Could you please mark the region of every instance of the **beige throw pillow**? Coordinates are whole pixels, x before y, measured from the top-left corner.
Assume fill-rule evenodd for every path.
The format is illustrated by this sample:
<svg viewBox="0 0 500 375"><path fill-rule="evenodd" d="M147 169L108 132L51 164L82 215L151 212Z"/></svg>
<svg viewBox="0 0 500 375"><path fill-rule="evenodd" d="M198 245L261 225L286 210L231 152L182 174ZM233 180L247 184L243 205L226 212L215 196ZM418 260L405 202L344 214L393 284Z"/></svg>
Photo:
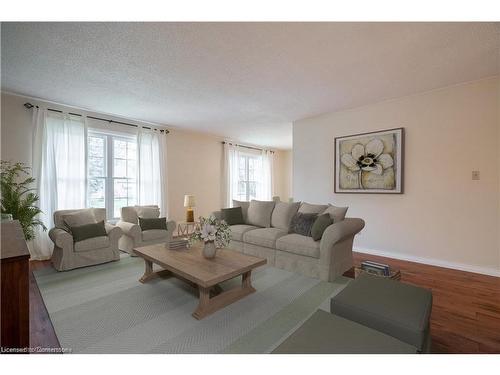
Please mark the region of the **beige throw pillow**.
<svg viewBox="0 0 500 375"><path fill-rule="evenodd" d="M160 210L158 206L136 206L137 216L140 218L152 219L153 218L159 218L160 214Z"/></svg>
<svg viewBox="0 0 500 375"><path fill-rule="evenodd" d="M69 231L71 227L75 227L89 224L93 224L97 222L92 209L83 209L76 212L70 214L66 214L62 216L63 221L66 227L61 229Z"/></svg>
<svg viewBox="0 0 500 375"><path fill-rule="evenodd" d="M248 207L249 209L250 202L244 201L232 200L232 207L241 207L242 209L242 213L244 222L247 223L248 211Z"/></svg>
<svg viewBox="0 0 500 375"><path fill-rule="evenodd" d="M333 219L334 223L340 222L340 221L344 220L348 209L348 207L338 207L330 204L328 207L322 214L329 214L332 219Z"/></svg>
<svg viewBox="0 0 500 375"><path fill-rule="evenodd" d="M303 202L300 206L300 207L298 211L300 213L309 214L313 213L317 214L321 213L328 208L328 205L308 204L310 203Z"/></svg>
<svg viewBox="0 0 500 375"><path fill-rule="evenodd" d="M293 217L297 212L300 206L300 202L287 203L283 202L276 202L271 218L271 226L277 228L282 229L288 231L290 226L291 221Z"/></svg>
<svg viewBox="0 0 500 375"><path fill-rule="evenodd" d="M274 201L262 201L252 200L249 205L248 210L247 224L262 227L271 227L271 218L275 203Z"/></svg>

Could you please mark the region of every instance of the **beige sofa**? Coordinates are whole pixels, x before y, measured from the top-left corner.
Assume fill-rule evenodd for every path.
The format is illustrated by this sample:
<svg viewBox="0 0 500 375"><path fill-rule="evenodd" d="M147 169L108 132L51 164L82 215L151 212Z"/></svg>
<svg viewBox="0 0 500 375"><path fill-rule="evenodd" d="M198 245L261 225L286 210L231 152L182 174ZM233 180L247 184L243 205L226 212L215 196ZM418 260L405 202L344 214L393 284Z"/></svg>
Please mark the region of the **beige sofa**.
<svg viewBox="0 0 500 375"><path fill-rule="evenodd" d="M64 271L86 266L99 264L120 259L120 253L118 247L118 241L122 234L121 229L108 223L104 223L107 235L88 239L74 243L72 235L69 232L64 219L68 216L72 216L74 222L78 225L88 224L94 222L106 221L106 209L102 208L88 208L90 209L68 210L60 210L54 212L54 221L55 227L49 230L49 236L54 244L54 248L51 259L54 268L59 271Z"/></svg>
<svg viewBox="0 0 500 375"><path fill-rule="evenodd" d="M264 202L260 204L256 201L248 202L233 201L233 207L241 205L245 224L231 225L231 241L229 248L251 255L266 258L269 265L323 280L331 282L353 266L352 253L352 248L355 235L363 229L365 224L363 220L358 218L344 218L347 208L337 207L330 205L314 205L306 203ZM313 238L289 232L290 222L297 211L304 213L329 213L335 222L327 228L320 241L314 241ZM220 219L222 211L218 211L213 214Z"/></svg>
<svg viewBox="0 0 500 375"><path fill-rule="evenodd" d="M159 207L155 205L151 205L147 206L134 206L122 207L121 212L121 219L116 225L123 231L123 235L119 241L119 249L128 253L133 256L136 256L133 250L136 247L145 246L160 243L165 243L171 240L176 226L175 221L167 221L167 230L154 229L150 230L142 231L138 223L139 221L139 217L146 218L158 218L160 215Z"/></svg>

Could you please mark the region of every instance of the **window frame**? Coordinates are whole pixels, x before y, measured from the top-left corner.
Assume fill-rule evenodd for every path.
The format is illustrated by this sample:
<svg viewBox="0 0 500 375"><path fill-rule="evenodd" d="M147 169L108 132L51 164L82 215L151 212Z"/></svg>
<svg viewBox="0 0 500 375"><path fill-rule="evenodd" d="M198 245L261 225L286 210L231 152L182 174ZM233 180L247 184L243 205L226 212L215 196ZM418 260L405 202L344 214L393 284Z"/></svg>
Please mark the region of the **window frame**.
<svg viewBox="0 0 500 375"><path fill-rule="evenodd" d="M238 160L238 183L245 183L245 196L243 200L248 202L252 199L257 199L257 187L258 181L254 179L255 180L250 180L250 170L249 163L250 159L255 159L258 163L260 155L255 154L247 152L241 152L238 156L239 158L243 157L245 160L245 180L240 180L239 178L240 160ZM250 197L250 183L254 183L256 187L256 193L254 197ZM242 200L238 191L236 194L239 200Z"/></svg>
<svg viewBox="0 0 500 375"><path fill-rule="evenodd" d="M104 179L104 198L106 213L106 219L109 221L116 221L120 219L120 215L114 217L114 202L115 198L114 190L115 180L135 180L136 188L136 201L137 199L137 192L138 186L137 181L137 177L115 177L114 162L114 140L120 140L128 142L133 141L137 143L135 135L110 133L97 130L89 129L87 136L87 145L88 143L88 138L92 137L104 139L104 159L105 177L91 177L89 171L89 155L87 155L87 180L99 178ZM90 194L87 191L87 204L90 208ZM137 153L137 144L136 146L136 169L137 167L138 160ZM128 174L128 164L126 164L126 170ZM87 181L87 190L90 183ZM127 153L125 160L128 160ZM119 160L123 158L115 158Z"/></svg>

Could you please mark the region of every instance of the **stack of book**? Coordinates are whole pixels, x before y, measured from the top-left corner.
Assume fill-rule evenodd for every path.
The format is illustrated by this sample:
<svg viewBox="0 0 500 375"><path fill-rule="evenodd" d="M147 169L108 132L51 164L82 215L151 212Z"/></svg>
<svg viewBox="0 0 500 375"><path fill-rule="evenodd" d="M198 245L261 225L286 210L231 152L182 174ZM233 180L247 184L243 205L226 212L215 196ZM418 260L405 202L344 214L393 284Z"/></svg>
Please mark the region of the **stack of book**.
<svg viewBox="0 0 500 375"><path fill-rule="evenodd" d="M361 269L366 272L382 276L390 276L391 274L389 265L384 264L371 261L363 261L361 264Z"/></svg>
<svg viewBox="0 0 500 375"><path fill-rule="evenodd" d="M174 250L182 249L186 249L188 246L188 242L189 242L187 238L177 238L179 239L174 239L169 242L169 249Z"/></svg>

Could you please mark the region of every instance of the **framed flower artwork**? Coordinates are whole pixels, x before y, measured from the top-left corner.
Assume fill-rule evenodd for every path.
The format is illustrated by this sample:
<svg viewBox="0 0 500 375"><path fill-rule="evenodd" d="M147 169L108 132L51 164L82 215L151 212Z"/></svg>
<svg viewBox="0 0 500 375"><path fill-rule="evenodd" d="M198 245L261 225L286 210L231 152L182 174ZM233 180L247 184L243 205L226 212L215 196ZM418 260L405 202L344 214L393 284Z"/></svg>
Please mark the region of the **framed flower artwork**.
<svg viewBox="0 0 500 375"><path fill-rule="evenodd" d="M334 165L334 193L369 193L402 194L403 190L404 135L404 127L386 130L345 136L335 138L334 143L335 156Z"/></svg>

